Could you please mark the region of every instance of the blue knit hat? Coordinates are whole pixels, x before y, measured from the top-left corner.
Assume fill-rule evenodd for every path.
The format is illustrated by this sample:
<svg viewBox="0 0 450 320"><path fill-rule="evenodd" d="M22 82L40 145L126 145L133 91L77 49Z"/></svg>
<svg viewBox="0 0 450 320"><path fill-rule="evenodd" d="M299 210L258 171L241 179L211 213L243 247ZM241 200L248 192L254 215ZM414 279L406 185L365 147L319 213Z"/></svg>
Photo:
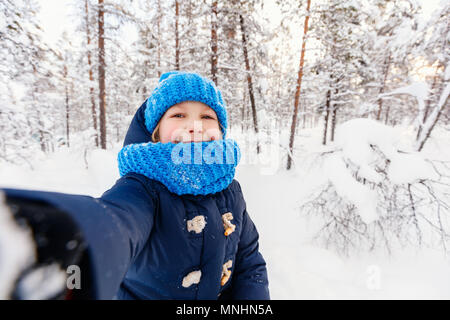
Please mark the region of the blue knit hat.
<svg viewBox="0 0 450 320"><path fill-rule="evenodd" d="M191 73L178 71L172 71L160 75L159 83L146 101L145 120L145 124L149 132L152 133L161 118L169 108L178 103L186 101L195 101L204 103L214 110L218 116L218 120L222 127L223 138L225 138L227 125L227 118L226 107L222 97L221 93L212 81L195 73Z"/></svg>

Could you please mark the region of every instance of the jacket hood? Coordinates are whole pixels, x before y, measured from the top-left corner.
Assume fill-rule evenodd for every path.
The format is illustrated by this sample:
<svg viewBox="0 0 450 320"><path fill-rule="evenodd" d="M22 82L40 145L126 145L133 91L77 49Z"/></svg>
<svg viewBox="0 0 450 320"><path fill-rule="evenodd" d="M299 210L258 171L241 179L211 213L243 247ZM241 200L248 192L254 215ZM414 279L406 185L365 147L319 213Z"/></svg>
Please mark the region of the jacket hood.
<svg viewBox="0 0 450 320"><path fill-rule="evenodd" d="M137 111L134 116L131 122L125 137L123 145L124 146L131 144L151 142L152 141L151 134L147 129L145 123L145 116L146 100Z"/></svg>

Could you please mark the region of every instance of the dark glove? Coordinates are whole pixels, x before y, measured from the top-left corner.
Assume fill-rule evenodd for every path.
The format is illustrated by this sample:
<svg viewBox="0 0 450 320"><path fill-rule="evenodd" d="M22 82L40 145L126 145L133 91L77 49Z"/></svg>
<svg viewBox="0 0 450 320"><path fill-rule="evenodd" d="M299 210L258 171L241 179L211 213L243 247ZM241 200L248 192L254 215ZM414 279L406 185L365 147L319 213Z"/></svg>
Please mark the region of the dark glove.
<svg viewBox="0 0 450 320"><path fill-rule="evenodd" d="M77 225L69 215L63 211L46 203L21 198L7 197L6 202L10 209L16 221L20 225L26 225L30 227L32 231L37 250L37 260L35 264L23 271L17 282L17 284L33 271L41 267L51 265L56 263L65 272L69 266L76 265L82 270L81 279L81 289L69 289L66 287L57 294L48 299L89 299L91 294L88 256L86 252L87 245L84 241L83 236ZM16 289L11 295L13 299L22 299L27 297L21 297L21 293Z"/></svg>

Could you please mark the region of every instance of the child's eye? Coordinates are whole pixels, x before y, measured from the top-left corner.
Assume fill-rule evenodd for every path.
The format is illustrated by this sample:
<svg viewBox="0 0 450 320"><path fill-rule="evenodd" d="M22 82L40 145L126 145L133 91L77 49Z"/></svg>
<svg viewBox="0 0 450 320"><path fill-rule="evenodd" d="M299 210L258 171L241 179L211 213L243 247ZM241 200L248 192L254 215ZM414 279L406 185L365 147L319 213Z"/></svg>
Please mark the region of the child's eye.
<svg viewBox="0 0 450 320"><path fill-rule="evenodd" d="M203 117L207 119L214 119L214 118L208 115L204 115Z"/></svg>
<svg viewBox="0 0 450 320"><path fill-rule="evenodd" d="M183 116L182 114L175 114L171 116L174 117L179 118Z"/></svg>

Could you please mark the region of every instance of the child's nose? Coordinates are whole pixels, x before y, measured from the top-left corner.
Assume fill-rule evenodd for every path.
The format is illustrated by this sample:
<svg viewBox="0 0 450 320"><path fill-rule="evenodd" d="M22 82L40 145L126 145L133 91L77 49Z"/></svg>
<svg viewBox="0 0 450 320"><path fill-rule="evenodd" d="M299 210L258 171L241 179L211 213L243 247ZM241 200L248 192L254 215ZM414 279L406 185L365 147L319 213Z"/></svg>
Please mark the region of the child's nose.
<svg viewBox="0 0 450 320"><path fill-rule="evenodd" d="M203 132L202 123L201 121L193 121L189 123L188 128L188 132L191 134L197 133L201 133Z"/></svg>
<svg viewBox="0 0 450 320"><path fill-rule="evenodd" d="M192 129L190 131L189 129L189 134L193 135L198 134L203 134L202 130L197 130L197 131Z"/></svg>

